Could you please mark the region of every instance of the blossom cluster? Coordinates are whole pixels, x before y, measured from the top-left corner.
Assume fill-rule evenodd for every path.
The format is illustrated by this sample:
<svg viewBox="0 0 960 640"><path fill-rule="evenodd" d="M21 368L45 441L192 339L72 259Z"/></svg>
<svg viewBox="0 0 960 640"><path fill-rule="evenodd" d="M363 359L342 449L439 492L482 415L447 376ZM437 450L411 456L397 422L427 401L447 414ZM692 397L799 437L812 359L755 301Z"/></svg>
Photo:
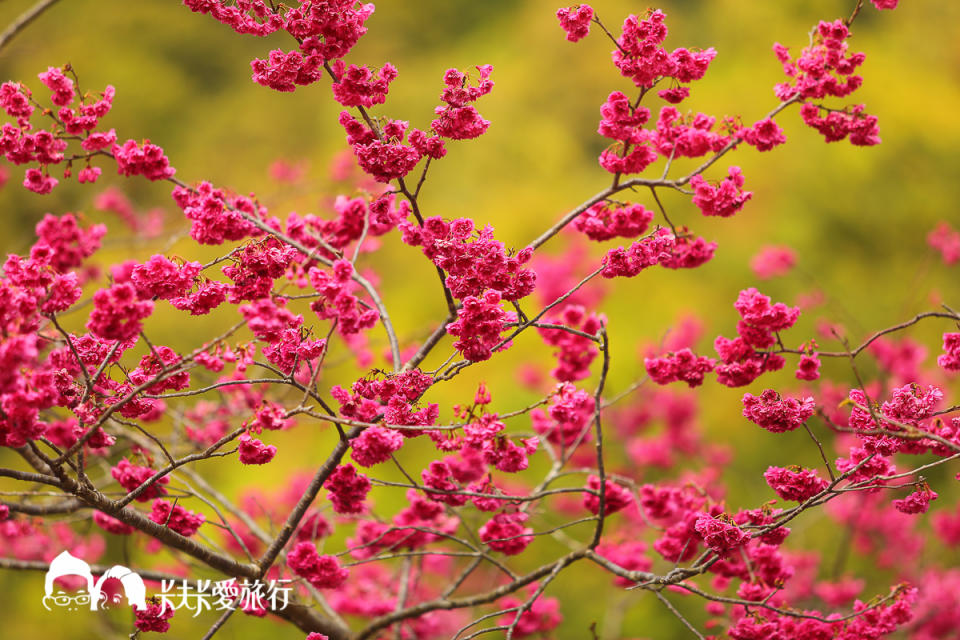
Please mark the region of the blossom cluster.
<svg viewBox="0 0 960 640"><path fill-rule="evenodd" d="M853 145L870 146L880 142L876 117L864 113L864 105L855 105L846 109L832 109L812 101L832 97L847 97L862 86L863 78L855 73L865 60L864 53L850 53L846 40L852 35L847 24L839 19L831 23L822 21L815 28L812 45L804 48L798 58L792 58L787 47L778 43L774 45L774 52L782 64L784 72L792 80L776 85L775 94L783 101L802 100L801 114L805 123L820 132L827 142L838 141L848 137Z"/></svg>
<svg viewBox="0 0 960 640"><path fill-rule="evenodd" d="M714 242L708 242L701 238L674 235L669 229L661 228L653 233L635 242L628 248L611 249L604 257L601 275L606 278L625 277L633 277L645 269L658 264L668 269L696 268L711 260L718 245Z"/></svg>
<svg viewBox="0 0 960 640"><path fill-rule="evenodd" d="M799 309L780 302L771 303L771 299L753 288L741 291L734 306L742 318L735 327L739 336L731 340L719 335L714 343L714 347L722 362L716 368L719 383L732 387L745 386L765 372L780 370L786 362L782 356L756 350L774 346L777 342L779 333L794 326L800 314Z"/></svg>

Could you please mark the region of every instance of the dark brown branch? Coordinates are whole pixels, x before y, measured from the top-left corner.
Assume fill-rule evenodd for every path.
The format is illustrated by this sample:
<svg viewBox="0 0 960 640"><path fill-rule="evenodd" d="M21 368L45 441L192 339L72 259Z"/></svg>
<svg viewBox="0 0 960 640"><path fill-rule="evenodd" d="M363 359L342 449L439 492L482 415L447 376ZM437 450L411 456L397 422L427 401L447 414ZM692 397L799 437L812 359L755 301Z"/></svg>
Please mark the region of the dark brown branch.
<svg viewBox="0 0 960 640"><path fill-rule="evenodd" d="M588 552L583 550L573 552L518 578L507 584L477 595L451 599L444 598L428 601L376 618L356 636L355 640L365 640L375 637L379 631L397 622L416 617L435 610L447 610L471 607L492 602L504 596L515 592L525 586L543 578L585 557Z"/></svg>
<svg viewBox="0 0 960 640"><path fill-rule="evenodd" d="M274 563L282 550L291 537L326 480L334 471L349 447L350 440L356 437L362 432L363 428L355 427L344 437L340 439L323 464L318 470L295 507L289 515L280 532L258 562L258 577L262 577Z"/></svg>
<svg viewBox="0 0 960 640"><path fill-rule="evenodd" d="M8 507L10 511L35 516L56 515L73 513L82 508L87 508L84 504L77 500L73 499L69 499L57 503L45 504L41 505L18 502L10 502L0 501L0 505L4 505Z"/></svg>

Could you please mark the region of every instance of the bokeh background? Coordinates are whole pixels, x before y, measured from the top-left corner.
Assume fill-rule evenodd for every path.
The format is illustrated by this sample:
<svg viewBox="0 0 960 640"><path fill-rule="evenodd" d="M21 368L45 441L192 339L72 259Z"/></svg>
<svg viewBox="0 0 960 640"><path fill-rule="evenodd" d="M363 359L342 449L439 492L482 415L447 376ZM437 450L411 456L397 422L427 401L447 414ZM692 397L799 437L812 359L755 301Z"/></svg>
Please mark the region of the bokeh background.
<svg viewBox="0 0 960 640"><path fill-rule="evenodd" d="M820 317L845 326L851 342L941 303L960 305L957 274L926 246L925 235L942 219L957 226L960 83L960 3L908 0L897 11L878 13L868 2L856 24L850 46L867 53L863 87L853 97L879 118L883 144L869 149L826 143L790 109L779 118L789 144L765 154L742 148L707 174L719 179L729 163L741 165L754 198L732 219L705 219L686 199L665 195L671 219L720 244L713 262L690 272L657 271L619 282L604 304L615 352L608 388L622 390L644 374L638 345L657 343L686 312L698 316L706 328L699 349L708 353L713 335L734 333L736 292L750 285L790 304L819 291L824 303L806 311L790 334L793 347L815 335ZM251 83L249 61L291 44L281 33L262 39L242 35L171 0L72 0L55 5L0 53L0 78L32 82L49 65L73 64L85 90L118 89L109 123L121 138L148 138L164 148L183 181L207 180L240 193L254 192L281 219L290 211L330 215L332 197L351 188L331 178L331 168L347 146L326 81L285 95ZM577 45L566 42L553 14L557 3L538 1L390 0L381 2L348 62L378 66L388 60L400 69L386 105L374 111L427 127L446 68L493 64L496 87L477 107L493 126L478 140L449 145L449 156L433 166L421 200L425 214L471 218L495 227L498 239L520 249L559 216L605 186L610 178L595 162L606 142L595 133L601 104L610 91L632 89L608 60L612 44L596 31ZM848 16L853 0L676 0L661 2L670 30L666 47L715 47L719 54L682 108L754 122L775 105L772 87L783 75L770 47L778 41L799 51L816 20ZM44 213L83 212L87 221L116 221L93 207L94 197L110 184L121 186L138 210L165 209L165 237L151 240L111 231L98 258L106 263L164 252L204 261L225 251L193 244L165 185L119 178L107 170L95 187L66 181L49 196L37 196L19 187L23 169L14 167L0 195L4 252L24 252L33 241L33 227ZM768 464L815 463L814 452L803 434L763 434L740 417L742 391L707 384L700 394L702 427L711 440L727 444L736 455L725 477L731 506L753 506L772 497L760 476ZM444 315L433 267L391 233L379 253L361 259L378 273L387 306L406 345L425 336ZM43 575L0 573L4 635L82 638L123 637L126 622L98 616L68 621L38 608ZM479 380L486 381L503 411L529 404L538 394L516 383L523 363L551 365L550 349L531 333L491 365L473 367L430 396L448 420L452 403L469 401ZM314 426L274 435L280 453L272 464L251 470L230 462L209 462L203 473L229 495L253 484L269 492L284 487L291 469L308 471L322 460L329 436ZM559 638L585 638L590 624L603 618L609 577L581 567L555 583L547 593L565 601ZM687 634L646 593L623 596L623 637L680 638ZM186 348L217 334L228 316L215 314L185 322L183 314L159 313L147 326L153 341ZM749 257L768 244L787 244L798 253L798 266L788 276L760 283L748 267ZM226 626L222 638L303 637L291 627L245 617ZM835 531L813 515L796 527L790 545L829 544ZM348 383L359 375L342 344L334 349L324 384ZM600 0L592 5L612 30L645 4ZM305 169L304 178L295 184L278 184L268 170L278 158ZM207 613L192 623L178 615L171 637L198 637L214 618ZM937 354L940 326L920 326L909 334ZM890 580L866 558L853 558L850 565L869 571L877 590L884 591ZM7 24L32 2L9 0L0 3L0 24ZM853 383L847 367L828 362L825 374ZM432 369L452 352L448 341L425 366ZM790 372L762 380L763 387L790 383ZM369 334L376 353L386 347L376 329ZM390 494L381 494L377 507L391 514ZM108 559L119 559L124 551L110 541ZM693 620L703 619L700 604L687 607ZM82 312L70 320L78 331L85 319ZM125 550L143 558L143 544ZM540 559L559 550L540 546ZM623 460L613 440L610 456ZM566 240L546 246L555 253ZM839 346L820 337L824 349ZM931 480L952 478L936 471ZM644 193L636 200L653 207Z"/></svg>

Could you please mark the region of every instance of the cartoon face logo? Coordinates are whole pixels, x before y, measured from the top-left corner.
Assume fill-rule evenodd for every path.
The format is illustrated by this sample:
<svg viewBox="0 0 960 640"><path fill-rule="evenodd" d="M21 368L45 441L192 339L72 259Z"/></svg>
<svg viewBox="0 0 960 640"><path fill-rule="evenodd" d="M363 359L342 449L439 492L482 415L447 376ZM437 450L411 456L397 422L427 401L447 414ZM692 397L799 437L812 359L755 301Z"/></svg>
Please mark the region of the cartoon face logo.
<svg viewBox="0 0 960 640"><path fill-rule="evenodd" d="M128 603L140 609L146 609L146 593L145 586L140 576L131 570L121 565L114 565L99 579L96 585L98 596L104 607L119 604L122 599L120 591L109 594L103 589L105 581L111 578L119 579Z"/></svg>
<svg viewBox="0 0 960 640"><path fill-rule="evenodd" d="M45 578L45 595L42 601L43 606L50 611L51 606L64 607L70 610L76 610L81 607L88 606L92 609L96 608L92 597L95 587L93 577L88 564L65 551L52 560ZM74 595L68 593L54 584L55 579L68 576L83 578L86 582L86 588L82 588Z"/></svg>
<svg viewBox="0 0 960 640"><path fill-rule="evenodd" d="M71 611L86 608L92 611L121 602L119 593L110 594L103 590L105 581L113 577L120 581L129 604L141 610L146 608L145 595L145 586L140 576L128 568L118 565L113 566L95 582L88 563L71 555L68 551L62 551L51 563L45 577L45 594L41 602L47 610L51 610L51 606L66 608ZM67 576L85 579L86 587L71 595L56 585L55 580Z"/></svg>
<svg viewBox="0 0 960 640"><path fill-rule="evenodd" d="M99 609L107 609L114 608L122 604L125 590L120 583L114 580L105 580L103 585L101 585L99 605Z"/></svg>

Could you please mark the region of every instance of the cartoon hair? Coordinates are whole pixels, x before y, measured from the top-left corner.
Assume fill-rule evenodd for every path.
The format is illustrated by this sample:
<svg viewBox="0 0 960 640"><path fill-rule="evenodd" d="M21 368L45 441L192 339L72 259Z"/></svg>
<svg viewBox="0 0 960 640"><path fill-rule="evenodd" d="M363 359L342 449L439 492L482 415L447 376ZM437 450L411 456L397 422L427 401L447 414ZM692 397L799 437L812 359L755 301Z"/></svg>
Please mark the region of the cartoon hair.
<svg viewBox="0 0 960 640"><path fill-rule="evenodd" d="M91 596L91 601L94 596L94 583L92 574L88 563L81 559L74 557L67 551L63 551L51 561L50 565L45 577L45 594L48 596L52 595L54 587L54 580L60 577L71 575L77 575L85 578L87 582L87 591Z"/></svg>
<svg viewBox="0 0 960 640"><path fill-rule="evenodd" d="M97 583L97 599L99 599L100 588L107 579L111 578L115 578L119 579L123 587L128 603L140 610L146 609L146 604L145 599L146 591L144 583L138 574L126 567L119 565L115 565L105 572Z"/></svg>

